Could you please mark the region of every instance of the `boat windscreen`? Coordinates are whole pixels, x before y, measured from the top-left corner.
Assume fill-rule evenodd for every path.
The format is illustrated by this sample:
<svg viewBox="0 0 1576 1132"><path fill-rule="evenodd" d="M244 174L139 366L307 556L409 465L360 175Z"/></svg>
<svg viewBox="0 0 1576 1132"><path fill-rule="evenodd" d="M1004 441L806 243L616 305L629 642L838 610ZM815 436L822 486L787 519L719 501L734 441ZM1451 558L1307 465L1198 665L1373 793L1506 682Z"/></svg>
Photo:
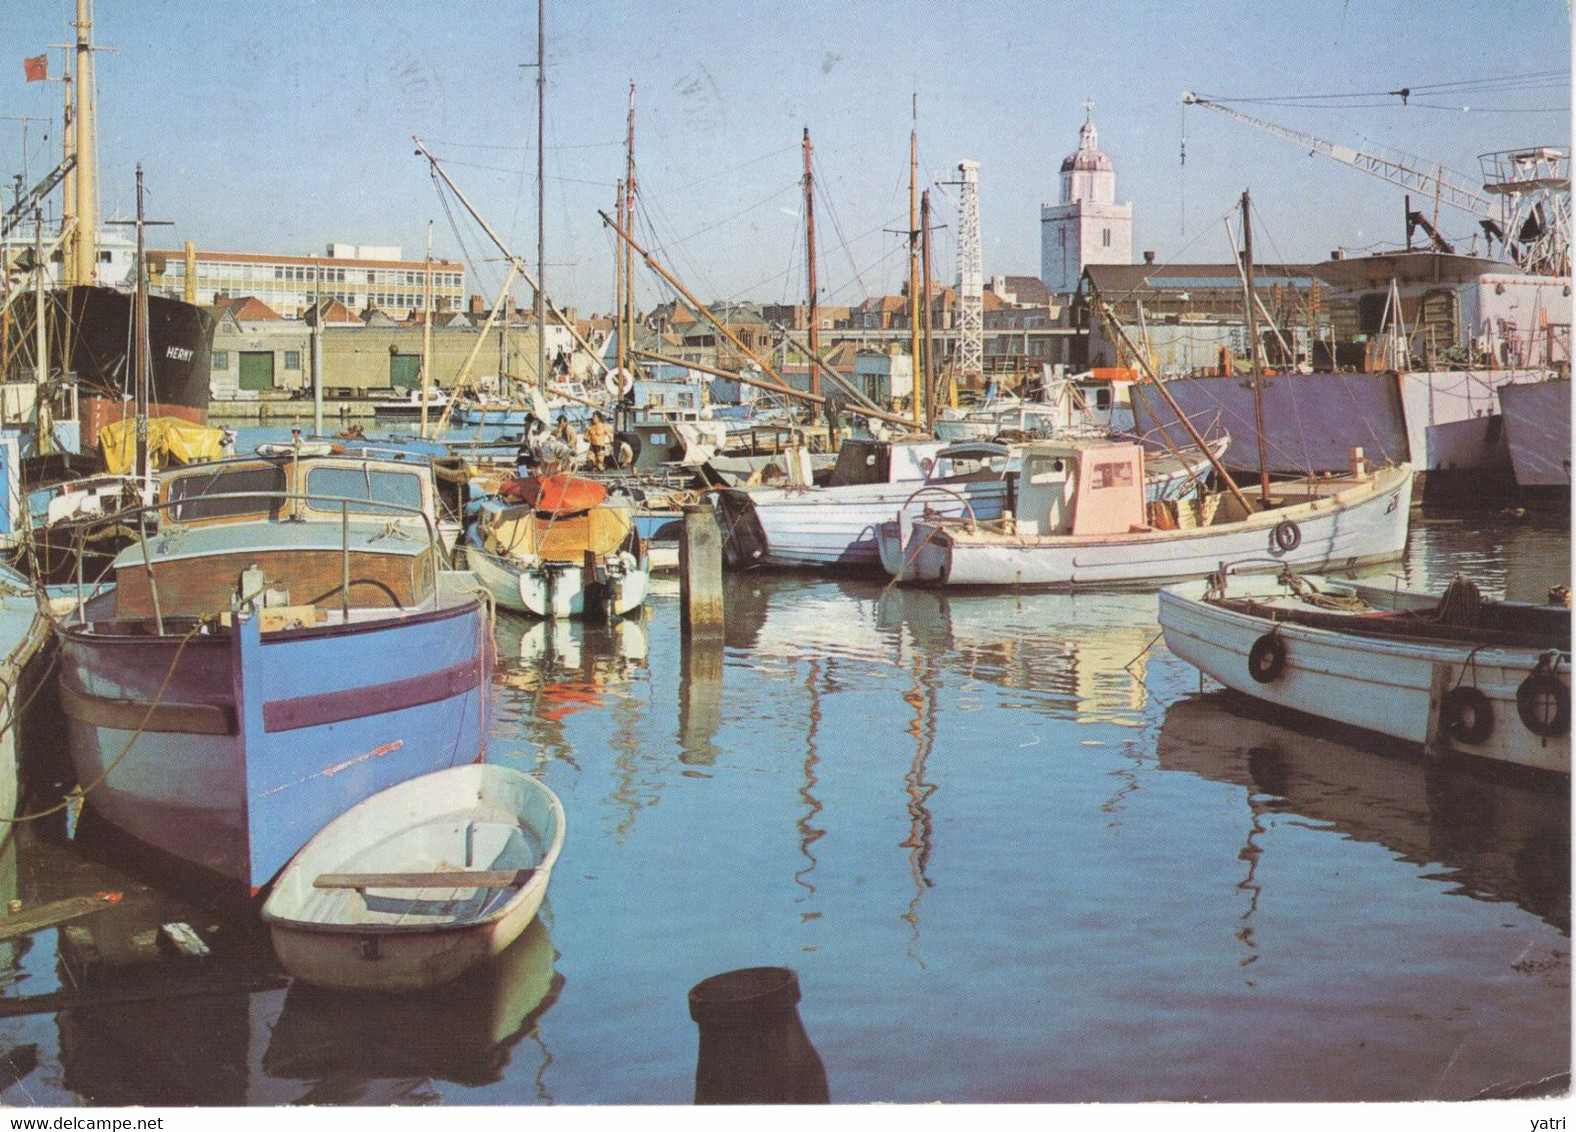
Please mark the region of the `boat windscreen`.
<svg viewBox="0 0 1576 1132"><path fill-rule="evenodd" d="M276 517L283 504L286 487L285 470L280 465L250 465L229 468L218 467L204 474L190 474L168 479L166 483L167 498L173 505L166 514L175 521L185 522L263 514Z"/></svg>
<svg viewBox="0 0 1576 1132"><path fill-rule="evenodd" d="M397 508L407 508L416 511L424 510L421 476L415 471L380 470L368 467L348 467L322 466L309 469L306 482L306 494L315 499L334 500L349 499L355 501L351 507L352 512L394 514ZM325 502L320 506L338 511L338 504Z"/></svg>

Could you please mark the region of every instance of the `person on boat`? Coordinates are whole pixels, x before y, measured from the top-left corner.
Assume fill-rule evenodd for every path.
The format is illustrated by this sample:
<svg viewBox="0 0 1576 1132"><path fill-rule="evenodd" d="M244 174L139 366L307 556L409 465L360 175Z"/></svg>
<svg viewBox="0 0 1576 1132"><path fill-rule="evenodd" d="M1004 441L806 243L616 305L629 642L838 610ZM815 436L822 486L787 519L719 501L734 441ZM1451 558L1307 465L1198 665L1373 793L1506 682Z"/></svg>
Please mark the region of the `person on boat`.
<svg viewBox="0 0 1576 1132"><path fill-rule="evenodd" d="M604 469L614 440L614 434L599 412L593 412L591 422L586 430L585 437L590 449L590 465L593 470Z"/></svg>
<svg viewBox="0 0 1576 1132"><path fill-rule="evenodd" d="M569 421L566 414L561 413L553 434L554 438L566 445L572 453L577 446L578 434Z"/></svg>

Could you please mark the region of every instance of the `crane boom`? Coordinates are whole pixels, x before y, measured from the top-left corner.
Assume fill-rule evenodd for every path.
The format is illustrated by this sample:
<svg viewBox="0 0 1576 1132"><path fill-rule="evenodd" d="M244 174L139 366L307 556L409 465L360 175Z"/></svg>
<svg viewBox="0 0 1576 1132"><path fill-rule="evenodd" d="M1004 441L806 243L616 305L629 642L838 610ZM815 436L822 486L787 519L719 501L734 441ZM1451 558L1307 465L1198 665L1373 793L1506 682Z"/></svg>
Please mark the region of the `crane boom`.
<svg viewBox="0 0 1576 1132"><path fill-rule="evenodd" d="M32 188L22 195L20 199L7 210L0 222L0 236L7 234L20 223L37 202L41 200L59 184L74 167L76 162L74 156L67 156L65 160Z"/></svg>
<svg viewBox="0 0 1576 1132"><path fill-rule="evenodd" d="M1181 97L1183 104L1203 106L1245 124L1414 192L1436 198L1481 220L1496 218L1500 210L1469 178L1435 163L1398 151L1386 150L1375 152L1345 145L1249 115L1231 107L1199 97L1191 91L1184 91Z"/></svg>

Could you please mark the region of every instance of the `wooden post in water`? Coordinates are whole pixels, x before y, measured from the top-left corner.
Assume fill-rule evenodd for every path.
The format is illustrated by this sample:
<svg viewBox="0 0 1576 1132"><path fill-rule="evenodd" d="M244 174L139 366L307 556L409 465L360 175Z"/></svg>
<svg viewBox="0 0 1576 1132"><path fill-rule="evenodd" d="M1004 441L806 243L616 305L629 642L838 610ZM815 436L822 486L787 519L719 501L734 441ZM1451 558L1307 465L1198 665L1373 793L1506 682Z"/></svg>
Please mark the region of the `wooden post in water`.
<svg viewBox="0 0 1576 1132"><path fill-rule="evenodd" d="M724 607L722 589L722 537L714 508L705 504L691 504L684 507L679 559L682 632L684 636L721 634L724 622Z"/></svg>

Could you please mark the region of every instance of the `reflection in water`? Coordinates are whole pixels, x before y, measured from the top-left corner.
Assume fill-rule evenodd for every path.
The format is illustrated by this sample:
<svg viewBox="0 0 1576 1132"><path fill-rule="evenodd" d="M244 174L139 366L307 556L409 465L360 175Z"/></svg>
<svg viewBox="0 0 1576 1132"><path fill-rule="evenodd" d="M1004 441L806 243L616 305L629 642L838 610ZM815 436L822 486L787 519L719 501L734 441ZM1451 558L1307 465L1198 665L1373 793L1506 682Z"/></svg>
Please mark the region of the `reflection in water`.
<svg viewBox="0 0 1576 1132"><path fill-rule="evenodd" d="M927 871L932 848L932 815L927 803L938 787L924 778L937 731L937 702L938 682L932 657L921 655L914 661L914 685L903 697L915 714L908 731L915 743L915 752L905 777L910 831L901 846L908 849L909 868L915 891L902 918L910 924L913 930L909 940L908 955L923 968L924 964L915 953L919 935L919 906L924 893L933 883Z"/></svg>
<svg viewBox="0 0 1576 1132"><path fill-rule="evenodd" d="M537 1096L550 1101L542 1078L551 1060L536 1025L562 992L563 978L554 971L554 946L540 917L515 942L490 963L439 989L399 995L337 993L296 982L289 990L262 1059L262 1069L271 1079L307 1082L308 1090L298 1103L368 1103L364 1098L388 1091L377 1082L427 1083L439 1079L473 1087L501 1080L518 1043L528 1035L538 1043Z"/></svg>
<svg viewBox="0 0 1576 1132"><path fill-rule="evenodd" d="M806 894L798 899L801 903L815 894L815 886L807 879L819 863L811 847L826 834L825 828L815 826L813 822L822 809L822 804L813 792L819 780L815 772L819 761L818 745L820 725L822 721L818 684L821 671L821 662L812 658L808 663L806 686L810 702L806 734L806 752L803 767L804 782L798 791L806 806L805 812L794 822L799 834L800 852L808 864L794 874L795 882L806 889ZM820 912L808 910L801 913L801 920L818 919Z"/></svg>
<svg viewBox="0 0 1576 1132"><path fill-rule="evenodd" d="M433 1083L444 1081L471 1086L500 1081L514 1049L556 999L563 981L553 970L554 952L540 918L504 953L440 990L396 995L335 993L297 983L288 989L202 991L190 966L177 970L151 963L100 971L92 989L99 1002L59 1012L57 1027L64 1086L92 1104L115 1106L270 1105L303 1103L424 1104L442 1100ZM538 1094L547 1099L539 1078L550 1059L539 1041ZM241 983L238 971L215 985Z"/></svg>
<svg viewBox="0 0 1576 1132"><path fill-rule="evenodd" d="M678 737L681 761L689 766L708 767L714 765L720 752L713 739L721 725L725 639L710 635L693 636L685 633L681 639Z"/></svg>
<svg viewBox="0 0 1576 1132"><path fill-rule="evenodd" d="M1510 901L1568 934L1570 929L1570 839L1568 787L1487 770L1433 764L1401 754L1393 744L1312 734L1283 725L1254 703L1227 691L1186 697L1167 707L1156 748L1162 770L1183 770L1211 780L1239 784L1247 790L1253 826L1244 853L1252 860L1260 813L1294 813L1325 822L1349 838L1382 844L1408 861L1437 867L1431 876L1451 882L1451 892L1477 899Z"/></svg>

